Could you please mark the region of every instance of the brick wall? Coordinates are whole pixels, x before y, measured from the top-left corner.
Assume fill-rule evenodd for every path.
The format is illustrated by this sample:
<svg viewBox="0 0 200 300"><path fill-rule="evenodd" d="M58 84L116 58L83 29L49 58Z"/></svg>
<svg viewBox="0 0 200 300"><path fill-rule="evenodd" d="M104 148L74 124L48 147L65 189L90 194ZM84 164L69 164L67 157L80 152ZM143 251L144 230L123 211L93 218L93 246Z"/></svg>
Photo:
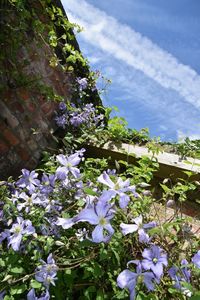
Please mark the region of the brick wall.
<svg viewBox="0 0 200 300"><path fill-rule="evenodd" d="M42 40L40 35L36 36L29 32L24 32L24 43L21 44L17 54L17 58L14 62L7 56L1 65L0 76L0 83L3 88L0 94L0 180L6 179L9 175L17 176L22 168L32 169L37 165L40 158L42 150L52 146L53 138L52 140L51 130L55 130L55 124L54 117L57 104L41 87L50 87L54 93L66 99L71 99L72 92L71 85L73 74L65 73L59 65L55 68L50 67L49 59L54 55L53 51L44 40ZM5 39L1 40L2 53L9 53L12 49L9 36L5 36ZM12 80L12 70L19 72L19 77L22 72L26 80L20 83ZM50 21L47 16L42 15L41 7L36 0L34 5L38 5L39 16L46 22ZM6 18L6 7L4 12L2 16ZM29 62L21 67L23 61Z"/></svg>

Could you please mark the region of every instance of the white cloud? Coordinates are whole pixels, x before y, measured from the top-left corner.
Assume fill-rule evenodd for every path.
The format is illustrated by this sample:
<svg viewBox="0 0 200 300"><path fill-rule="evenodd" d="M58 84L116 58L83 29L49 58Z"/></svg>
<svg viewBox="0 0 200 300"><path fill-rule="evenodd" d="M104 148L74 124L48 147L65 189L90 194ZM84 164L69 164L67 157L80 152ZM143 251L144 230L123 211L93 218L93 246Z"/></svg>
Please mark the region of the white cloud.
<svg viewBox="0 0 200 300"><path fill-rule="evenodd" d="M147 76L152 79L166 89L171 89L177 92L191 105L199 110L200 108L200 76L191 68L179 62L177 59L167 52L160 48L150 40L132 29L130 27L120 23L115 19L104 12L87 3L85 0L63 0L63 4L66 10L68 16L71 21L78 23L86 29L82 34L83 37L87 42L111 55L117 59L137 70L142 71Z"/></svg>
<svg viewBox="0 0 200 300"><path fill-rule="evenodd" d="M193 134L185 133L179 130L177 132L178 141L181 142L183 142L187 136L188 137L191 139L189 140L199 140L200 138L200 134Z"/></svg>

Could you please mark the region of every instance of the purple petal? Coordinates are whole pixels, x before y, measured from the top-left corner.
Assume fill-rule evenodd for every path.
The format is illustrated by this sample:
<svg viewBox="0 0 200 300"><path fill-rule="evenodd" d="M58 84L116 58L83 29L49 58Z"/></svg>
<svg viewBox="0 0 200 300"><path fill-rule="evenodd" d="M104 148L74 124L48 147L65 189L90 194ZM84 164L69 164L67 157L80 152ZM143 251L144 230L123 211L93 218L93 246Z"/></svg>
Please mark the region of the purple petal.
<svg viewBox="0 0 200 300"><path fill-rule="evenodd" d="M147 272L143 274L144 276L144 283L149 291L153 291L154 289L154 285L152 281L154 278L154 277L153 273L149 272Z"/></svg>
<svg viewBox="0 0 200 300"><path fill-rule="evenodd" d="M100 242L104 241L103 228L103 226L99 225L97 225L94 229L92 233L92 241L96 243L100 243Z"/></svg>
<svg viewBox="0 0 200 300"><path fill-rule="evenodd" d="M114 233L114 230L112 226L111 227L111 223L110 225L109 223L105 225L104 227L108 232L110 234L105 237L105 242L108 242Z"/></svg>
<svg viewBox="0 0 200 300"><path fill-rule="evenodd" d="M78 153L77 153L70 155L68 158L68 162L73 166L75 166L79 164L81 160L81 159Z"/></svg>
<svg viewBox="0 0 200 300"><path fill-rule="evenodd" d="M126 208L130 200L130 197L127 195L123 193L120 193L119 196L120 196L119 203L120 208L124 209L125 208Z"/></svg>
<svg viewBox="0 0 200 300"><path fill-rule="evenodd" d="M62 226L63 229L67 229L72 227L75 223L73 220L73 218L67 218L69 219L62 218L58 218L56 223L55 224L59 226Z"/></svg>
<svg viewBox="0 0 200 300"><path fill-rule="evenodd" d="M137 274L134 273L127 269L123 271L118 275L117 280L117 284L121 289L122 287L122 289L127 287L131 285L129 284L132 283L133 290L135 288L136 282Z"/></svg>
<svg viewBox="0 0 200 300"><path fill-rule="evenodd" d="M58 167L56 171L56 178L58 178L60 180L65 180L69 171L66 167Z"/></svg>
<svg viewBox="0 0 200 300"><path fill-rule="evenodd" d="M66 166L68 162L68 161L65 155L61 154L57 155L56 157L58 161L61 165Z"/></svg>
<svg viewBox="0 0 200 300"><path fill-rule="evenodd" d="M150 239L148 234L142 229L140 229L139 231L138 229L139 238L139 242L144 243L149 243Z"/></svg>
<svg viewBox="0 0 200 300"><path fill-rule="evenodd" d="M110 188L113 189L115 185L110 178L106 172L103 172L103 174L99 176L97 180L101 183L106 185Z"/></svg>
<svg viewBox="0 0 200 300"><path fill-rule="evenodd" d="M93 225L95 225L99 223L99 219L93 208L88 208L90 209L84 209L74 218L75 222L88 222Z"/></svg>
<svg viewBox="0 0 200 300"><path fill-rule="evenodd" d="M75 178L79 178L80 176L80 170L79 169L74 167L70 167L69 169L72 174Z"/></svg>
<svg viewBox="0 0 200 300"><path fill-rule="evenodd" d="M37 297L36 297L34 288L32 288L27 295L27 300L37 300Z"/></svg>
<svg viewBox="0 0 200 300"><path fill-rule="evenodd" d="M95 207L96 213L99 217L105 217L107 213L110 208L110 207L111 206L106 203L102 201L98 201Z"/></svg>
<svg viewBox="0 0 200 300"><path fill-rule="evenodd" d="M139 215L139 216L133 219L134 223L135 223L139 226L142 225L143 220L142 215Z"/></svg>
<svg viewBox="0 0 200 300"><path fill-rule="evenodd" d="M142 265L145 270L150 270L153 263L151 260L145 259L143 260L142 261Z"/></svg>
<svg viewBox="0 0 200 300"><path fill-rule="evenodd" d="M104 190L106 191L103 191L102 195L99 197L99 201L107 202L112 199L112 198L116 196L117 192L116 194L116 191L112 190L107 190L109 191Z"/></svg>
<svg viewBox="0 0 200 300"><path fill-rule="evenodd" d="M148 223L143 225L143 228L146 229L153 228L157 226L157 223L154 221Z"/></svg>
<svg viewBox="0 0 200 300"><path fill-rule="evenodd" d="M22 234L17 234L19 235L14 235L11 237L9 237L9 241L8 246L12 245L10 246L12 247L14 251L19 251L20 244L22 239Z"/></svg>
<svg viewBox="0 0 200 300"><path fill-rule="evenodd" d="M163 267L162 263L157 262L159 263L153 264L151 266L151 270L153 271L157 278L160 278L163 274Z"/></svg>
<svg viewBox="0 0 200 300"><path fill-rule="evenodd" d="M123 234L126 235L130 233L136 232L138 230L138 226L133 224L127 224L121 223L120 226L121 229Z"/></svg>
<svg viewBox="0 0 200 300"><path fill-rule="evenodd" d="M198 268L200 268L200 250L193 256L192 260L193 264Z"/></svg>

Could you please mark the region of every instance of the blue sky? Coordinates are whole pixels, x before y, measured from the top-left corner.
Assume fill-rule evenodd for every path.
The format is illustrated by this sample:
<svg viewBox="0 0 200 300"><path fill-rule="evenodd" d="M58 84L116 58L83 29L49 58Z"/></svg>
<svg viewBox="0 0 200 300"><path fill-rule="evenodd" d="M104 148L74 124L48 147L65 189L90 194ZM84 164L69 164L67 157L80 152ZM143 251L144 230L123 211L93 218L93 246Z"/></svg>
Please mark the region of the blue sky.
<svg viewBox="0 0 200 300"><path fill-rule="evenodd" d="M187 136L191 138L200 138L200 20L199 16L200 8L200 0L194 0L101 0L62 0L69 20L77 23L84 27L84 31L77 36L81 50L88 59L92 68L100 70L106 77L113 81L103 98L105 106L118 106L121 116L125 117L130 128L140 129L144 127L148 127L152 136L160 136L162 140L177 140Z"/></svg>

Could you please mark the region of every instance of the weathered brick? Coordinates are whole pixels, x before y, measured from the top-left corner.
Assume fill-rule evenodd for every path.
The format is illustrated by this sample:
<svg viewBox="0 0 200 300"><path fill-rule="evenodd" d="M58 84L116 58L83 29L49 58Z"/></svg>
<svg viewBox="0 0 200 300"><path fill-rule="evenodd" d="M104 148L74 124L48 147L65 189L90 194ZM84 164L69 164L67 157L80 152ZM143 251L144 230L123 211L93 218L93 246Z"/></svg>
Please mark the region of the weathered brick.
<svg viewBox="0 0 200 300"><path fill-rule="evenodd" d="M6 124L13 128L17 127L19 125L19 121L17 119L13 114L7 107L4 103L0 101L0 115L2 119L3 119Z"/></svg>
<svg viewBox="0 0 200 300"><path fill-rule="evenodd" d="M22 146L20 146L16 148L16 151L17 153L23 161L27 161L30 157L30 155L28 151L26 150L28 149Z"/></svg>
<svg viewBox="0 0 200 300"><path fill-rule="evenodd" d="M25 101L28 101L26 100L30 99L30 93L27 89L21 88L19 89L18 89L17 93L19 98Z"/></svg>
<svg viewBox="0 0 200 300"><path fill-rule="evenodd" d="M38 148L38 147L35 141L31 139L32 140L27 141L27 144L32 152L36 151Z"/></svg>
<svg viewBox="0 0 200 300"><path fill-rule="evenodd" d="M43 104L41 108L44 113L46 114L50 112L51 110L52 112L52 107L54 110L54 103L49 101L50 102L45 102L47 103Z"/></svg>
<svg viewBox="0 0 200 300"><path fill-rule="evenodd" d="M16 151L12 149L12 150L9 151L8 156L7 156L9 161L11 165L16 165L20 163L20 158L16 152Z"/></svg>
<svg viewBox="0 0 200 300"><path fill-rule="evenodd" d="M47 101L45 96L44 95L40 95L38 98L40 104L43 104Z"/></svg>
<svg viewBox="0 0 200 300"><path fill-rule="evenodd" d="M24 108L19 102L15 102L14 104L13 102L13 110L21 113L24 113Z"/></svg>
<svg viewBox="0 0 200 300"><path fill-rule="evenodd" d="M0 140L0 155L1 155L9 151L9 146L2 140Z"/></svg>
<svg viewBox="0 0 200 300"><path fill-rule="evenodd" d="M26 104L27 107L30 112L34 112L36 109L36 104L32 102L30 102Z"/></svg>
<svg viewBox="0 0 200 300"><path fill-rule="evenodd" d="M5 123L6 122L4 122L0 120L0 132L3 132L6 128L7 127Z"/></svg>
<svg viewBox="0 0 200 300"><path fill-rule="evenodd" d="M3 132L3 134L4 138L8 141L10 145L14 146L18 144L19 144L19 142L18 138L14 135L10 129L5 129Z"/></svg>

